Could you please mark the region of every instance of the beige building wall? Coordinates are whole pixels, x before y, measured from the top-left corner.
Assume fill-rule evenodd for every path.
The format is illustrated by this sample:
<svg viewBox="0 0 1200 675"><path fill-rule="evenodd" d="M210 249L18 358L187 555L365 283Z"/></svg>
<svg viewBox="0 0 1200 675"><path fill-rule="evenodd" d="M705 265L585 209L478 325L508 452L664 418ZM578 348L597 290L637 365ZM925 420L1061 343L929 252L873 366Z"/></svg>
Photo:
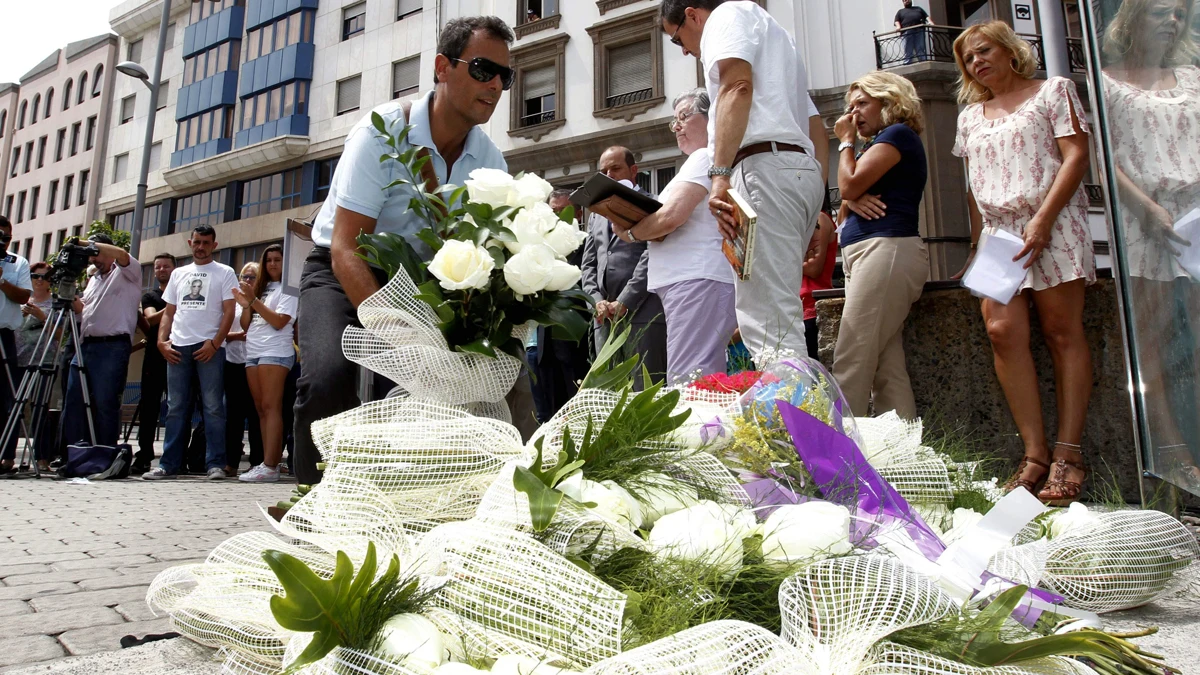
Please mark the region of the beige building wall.
<svg viewBox="0 0 1200 675"><path fill-rule="evenodd" d="M10 158L10 154L15 126L14 117L20 94L19 85L12 83L0 83L0 158ZM3 164L3 168L0 172L0 195L5 194L5 188L9 173L7 164ZM1 209L4 202L0 202Z"/></svg>

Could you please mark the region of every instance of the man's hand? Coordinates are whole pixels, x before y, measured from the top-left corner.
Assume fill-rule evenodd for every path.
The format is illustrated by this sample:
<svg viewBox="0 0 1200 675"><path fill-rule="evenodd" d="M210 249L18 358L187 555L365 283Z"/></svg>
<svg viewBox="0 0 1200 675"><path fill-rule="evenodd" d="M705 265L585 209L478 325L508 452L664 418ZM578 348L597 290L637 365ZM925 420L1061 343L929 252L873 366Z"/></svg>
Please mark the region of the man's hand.
<svg viewBox="0 0 1200 675"><path fill-rule="evenodd" d="M595 304L595 320L598 325L603 323L603 321L609 316L610 308L609 310L610 302L602 300Z"/></svg>
<svg viewBox="0 0 1200 675"><path fill-rule="evenodd" d="M737 228L732 201L728 194L730 187L730 178L726 176L713 176L708 205L717 222L723 237L728 240L733 241L737 236Z"/></svg>
<svg viewBox="0 0 1200 675"><path fill-rule="evenodd" d="M623 317L627 313L628 309L624 304L619 301L616 301L609 303L609 307L610 317L615 319Z"/></svg>
<svg viewBox="0 0 1200 675"><path fill-rule="evenodd" d="M164 357L164 358L169 364L178 365L181 361L181 355L178 351L174 349L170 340L158 341L158 348Z"/></svg>
<svg viewBox="0 0 1200 675"><path fill-rule="evenodd" d="M201 363L205 363L215 356L217 349L212 340L206 340L199 349L196 350L193 355L196 360Z"/></svg>

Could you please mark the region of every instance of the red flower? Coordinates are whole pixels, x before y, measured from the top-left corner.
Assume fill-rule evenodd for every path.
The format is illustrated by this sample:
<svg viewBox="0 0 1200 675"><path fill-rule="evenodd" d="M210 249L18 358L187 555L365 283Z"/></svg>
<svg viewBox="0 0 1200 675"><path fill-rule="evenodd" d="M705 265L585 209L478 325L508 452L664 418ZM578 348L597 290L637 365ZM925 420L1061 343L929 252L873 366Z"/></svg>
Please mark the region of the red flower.
<svg viewBox="0 0 1200 675"><path fill-rule="evenodd" d="M760 379L761 373L757 371L744 371L732 376L722 373L714 373L696 380L688 386L700 390L721 393L744 393Z"/></svg>

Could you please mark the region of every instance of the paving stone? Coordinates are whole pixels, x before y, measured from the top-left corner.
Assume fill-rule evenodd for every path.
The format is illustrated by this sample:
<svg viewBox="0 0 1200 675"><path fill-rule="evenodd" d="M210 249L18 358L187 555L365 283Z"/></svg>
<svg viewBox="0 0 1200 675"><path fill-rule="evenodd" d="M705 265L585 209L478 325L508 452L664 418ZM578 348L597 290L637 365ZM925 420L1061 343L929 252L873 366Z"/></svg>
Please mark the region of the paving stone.
<svg viewBox="0 0 1200 675"><path fill-rule="evenodd" d="M145 602L144 593L142 598L127 602L123 602L112 607L112 609L122 616L125 620L131 622L150 621L165 617L156 615Z"/></svg>
<svg viewBox="0 0 1200 675"><path fill-rule="evenodd" d="M4 648L0 650L0 666L10 666L18 664L27 664L59 658L65 655L65 651L59 642L54 637L46 635L35 635L22 637L6 637L3 644Z"/></svg>
<svg viewBox="0 0 1200 675"><path fill-rule="evenodd" d="M43 612L0 618L0 634L8 636L17 635L55 635L71 630L125 622L118 613L108 607L93 607L53 612Z"/></svg>
<svg viewBox="0 0 1200 675"><path fill-rule="evenodd" d="M161 634L172 630L169 619L164 618L152 620L101 626L67 631L58 636L58 640L70 655L81 655L121 649L120 641L123 636L130 635L140 638L148 634Z"/></svg>
<svg viewBox="0 0 1200 675"><path fill-rule="evenodd" d="M0 565L0 579L12 576L32 574L43 574L52 572L50 565L44 564L18 564L16 565Z"/></svg>
<svg viewBox="0 0 1200 675"><path fill-rule="evenodd" d="M95 606L113 607L118 604L123 604L127 605L137 603L145 604L146 586L135 586L100 590L96 591L81 591L67 594L40 596L29 601L30 607L39 612L44 612L68 610L76 607Z"/></svg>
<svg viewBox="0 0 1200 675"><path fill-rule="evenodd" d="M107 577L119 576L116 570L109 568L91 568L76 570L58 571L47 574L35 574L6 577L3 582L8 586L16 586L30 584L38 584L53 580L72 582Z"/></svg>
<svg viewBox="0 0 1200 675"><path fill-rule="evenodd" d="M78 592L81 588L77 584L64 581L56 581L58 582L26 585L10 587L0 587L0 601L9 600L27 600L40 597Z"/></svg>
<svg viewBox="0 0 1200 675"><path fill-rule="evenodd" d="M197 550L175 549L165 550L159 553L151 553L150 556L161 562L193 561L197 559L200 554Z"/></svg>
<svg viewBox="0 0 1200 675"><path fill-rule="evenodd" d="M109 556L66 561L53 564L54 569L60 572L98 568L109 568L116 569L144 564L155 563L154 559L144 555L127 555L125 556Z"/></svg>
<svg viewBox="0 0 1200 675"><path fill-rule="evenodd" d="M89 557L87 554L81 551L66 551L53 554L49 554L29 555L11 560L5 559L5 563L10 562L14 564L50 564L62 561L82 559Z"/></svg>
<svg viewBox="0 0 1200 675"><path fill-rule="evenodd" d="M32 613L34 610L27 602L19 600L6 600L0 602L0 617L11 616Z"/></svg>
<svg viewBox="0 0 1200 675"><path fill-rule="evenodd" d="M119 574L115 572L110 576L85 579L78 582L78 586L83 589L89 591L138 586L147 587L152 582L159 572L152 571L135 574Z"/></svg>
<svg viewBox="0 0 1200 675"><path fill-rule="evenodd" d="M117 572L124 574L133 574L151 572L160 572L170 568L192 563L203 562L207 556L206 552L193 551L192 558L179 561L163 561L133 566L121 567L116 568Z"/></svg>

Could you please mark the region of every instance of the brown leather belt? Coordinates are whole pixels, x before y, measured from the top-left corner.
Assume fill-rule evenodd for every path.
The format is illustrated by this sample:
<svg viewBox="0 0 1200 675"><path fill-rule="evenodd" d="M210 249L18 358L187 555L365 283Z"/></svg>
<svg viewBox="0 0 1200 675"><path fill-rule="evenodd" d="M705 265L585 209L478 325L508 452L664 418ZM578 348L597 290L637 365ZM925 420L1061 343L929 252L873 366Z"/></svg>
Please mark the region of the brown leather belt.
<svg viewBox="0 0 1200 675"><path fill-rule="evenodd" d="M748 157L759 154L776 151L781 152L798 152L804 154L808 154L806 149L800 146L785 143L771 142L768 141L751 144L740 149L735 156L731 168L736 166Z"/></svg>

